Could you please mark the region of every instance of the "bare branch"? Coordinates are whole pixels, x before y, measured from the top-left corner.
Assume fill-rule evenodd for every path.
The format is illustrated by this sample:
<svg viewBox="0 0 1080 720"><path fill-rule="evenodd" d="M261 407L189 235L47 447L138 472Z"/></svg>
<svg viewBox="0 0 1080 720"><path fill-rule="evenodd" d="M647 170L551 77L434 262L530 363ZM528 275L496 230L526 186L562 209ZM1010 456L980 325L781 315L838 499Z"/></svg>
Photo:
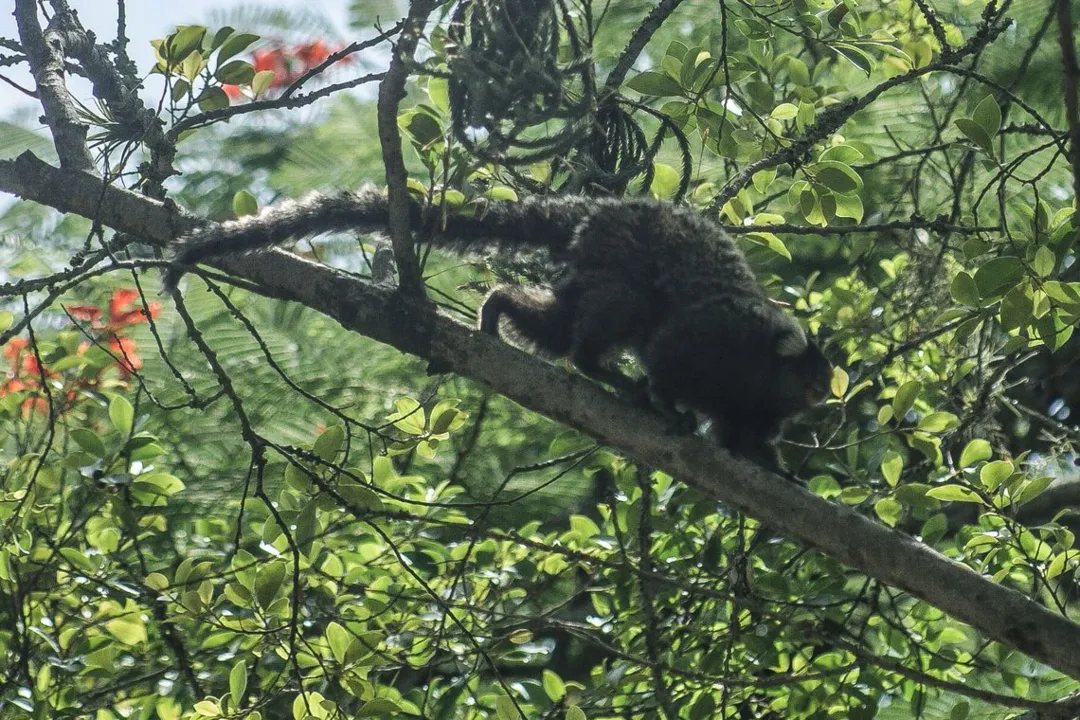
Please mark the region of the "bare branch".
<svg viewBox="0 0 1080 720"><path fill-rule="evenodd" d="M405 94L405 87L414 54L425 23L436 4L434 0L413 0L401 34L396 45L388 70L380 85L377 109L377 122L388 188L389 218L388 229L398 270L399 286L406 295L419 297L424 295L423 283L409 228L409 199L406 185L407 175L401 145L401 138L397 122L399 105Z"/></svg>
<svg viewBox="0 0 1080 720"><path fill-rule="evenodd" d="M606 90L613 91L619 87L655 32L680 4L683 0L661 0L645 18L633 35L617 61L615 67L608 76L605 84Z"/></svg>

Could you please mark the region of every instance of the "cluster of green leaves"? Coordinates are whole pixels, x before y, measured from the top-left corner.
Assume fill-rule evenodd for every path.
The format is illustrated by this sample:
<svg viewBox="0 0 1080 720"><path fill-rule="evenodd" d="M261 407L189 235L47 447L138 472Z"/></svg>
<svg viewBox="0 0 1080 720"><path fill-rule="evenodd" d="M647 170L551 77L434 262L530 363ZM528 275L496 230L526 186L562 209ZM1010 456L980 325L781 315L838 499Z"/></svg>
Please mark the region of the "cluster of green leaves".
<svg viewBox="0 0 1080 720"><path fill-rule="evenodd" d="M231 101L221 85L235 85L249 90L256 97L270 87L276 77L273 70L256 71L252 64L246 60L235 58L260 38L256 34L238 32L230 27L224 27L212 33L203 25L189 25L180 27L163 39L152 41L157 62L152 71L164 75L171 80L171 98L175 107L190 109L194 103L204 112L228 107Z"/></svg>

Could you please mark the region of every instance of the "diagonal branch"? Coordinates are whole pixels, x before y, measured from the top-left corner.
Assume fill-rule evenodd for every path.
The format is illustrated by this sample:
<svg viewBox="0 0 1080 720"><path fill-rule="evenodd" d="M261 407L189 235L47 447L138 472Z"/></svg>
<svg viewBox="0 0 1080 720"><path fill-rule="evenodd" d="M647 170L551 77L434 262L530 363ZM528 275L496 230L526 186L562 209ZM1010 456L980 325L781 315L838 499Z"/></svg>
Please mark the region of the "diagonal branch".
<svg viewBox="0 0 1080 720"><path fill-rule="evenodd" d="M661 417L627 404L580 376L575 376L443 316L428 302L368 284L330 268L280 250L222 260L219 266L260 286L266 295L299 302L338 321L344 327L472 379L530 409L582 431L646 465L661 469L714 499L754 517L778 531L883 582L903 590L981 631L987 638L1012 646L1069 676L1080 680L1080 625L946 557L897 530L887 528L842 505L833 504L700 438L672 435ZM156 201L115 187L102 188L100 180L87 173L59 170L26 153L13 161L0 161L0 189L62 210L100 219L102 223L163 248L195 219L177 214Z"/></svg>
<svg viewBox="0 0 1080 720"><path fill-rule="evenodd" d="M681 3L684 0L661 0L649 13L644 19L617 60L615 67L608 76L604 87L609 91L615 91L622 83L653 35Z"/></svg>

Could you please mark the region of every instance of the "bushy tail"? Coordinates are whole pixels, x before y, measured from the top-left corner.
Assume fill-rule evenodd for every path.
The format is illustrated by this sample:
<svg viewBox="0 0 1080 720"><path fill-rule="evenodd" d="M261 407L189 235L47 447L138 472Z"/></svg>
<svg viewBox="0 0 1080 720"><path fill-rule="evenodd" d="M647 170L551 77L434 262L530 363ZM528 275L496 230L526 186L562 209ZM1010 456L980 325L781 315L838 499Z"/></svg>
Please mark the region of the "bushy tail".
<svg viewBox="0 0 1080 720"><path fill-rule="evenodd" d="M166 289L173 289L186 268L216 256L240 254L265 249L282 243L291 238L308 237L327 232L386 230L389 222L388 202L384 194L373 186L363 186L358 191L329 196L315 193L294 201L286 201L264 209L258 214L200 228L179 239L177 253L164 279ZM434 209L427 211L416 201L410 201L410 221L413 229L436 224L437 232L429 233L436 244L462 251L489 246L546 248L554 253L566 248L572 238L574 228L587 213L586 198L563 196L550 198L529 198L521 202L492 202L469 214L449 213L444 217Z"/></svg>

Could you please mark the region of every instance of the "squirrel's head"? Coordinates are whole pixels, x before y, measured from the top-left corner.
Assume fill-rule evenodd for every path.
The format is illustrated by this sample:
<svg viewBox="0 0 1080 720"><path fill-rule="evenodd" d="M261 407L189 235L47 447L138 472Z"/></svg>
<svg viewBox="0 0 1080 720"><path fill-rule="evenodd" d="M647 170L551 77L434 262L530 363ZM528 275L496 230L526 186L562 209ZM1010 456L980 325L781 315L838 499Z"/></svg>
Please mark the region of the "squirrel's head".
<svg viewBox="0 0 1080 720"><path fill-rule="evenodd" d="M782 394L797 404L800 399L803 407L809 407L824 401L830 393L833 368L820 349L791 318L777 338L776 347L780 371L777 378Z"/></svg>

